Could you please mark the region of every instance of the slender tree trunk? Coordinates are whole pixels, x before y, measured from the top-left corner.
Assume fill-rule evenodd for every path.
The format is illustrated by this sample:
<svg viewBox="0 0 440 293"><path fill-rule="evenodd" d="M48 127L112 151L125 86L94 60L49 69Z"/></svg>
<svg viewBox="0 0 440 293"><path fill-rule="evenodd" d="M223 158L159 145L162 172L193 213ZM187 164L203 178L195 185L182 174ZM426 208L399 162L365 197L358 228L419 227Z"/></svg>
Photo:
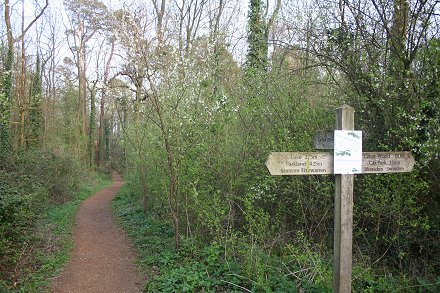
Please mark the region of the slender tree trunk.
<svg viewBox="0 0 440 293"><path fill-rule="evenodd" d="M104 137L104 130L105 102L105 96L104 89L101 97L100 110L99 123L98 140L97 153L98 151L97 158L97 166L99 167L103 165L104 159L104 154L103 149L104 143L103 145Z"/></svg>
<svg viewBox="0 0 440 293"><path fill-rule="evenodd" d="M89 122L88 141L88 155L89 165L91 169L92 168L94 163L95 143L94 145L95 140L94 136L95 132L96 104L95 106L96 95L96 91L97 81L95 81L90 89L90 118Z"/></svg>
<svg viewBox="0 0 440 293"><path fill-rule="evenodd" d="M409 4L407 0L394 0L394 7L392 23L388 38L389 38L390 49L389 56L389 76L393 79L391 80L390 97L391 100L387 102L388 109L386 116L384 113L385 129L394 129L397 125L397 120L395 119L398 115L399 107L406 109L406 112L410 112L415 103L410 100L410 96L405 88L405 80L407 76L407 69L406 64L407 62L406 49L409 15ZM392 135L389 139L391 144L394 144L395 139Z"/></svg>
<svg viewBox="0 0 440 293"><path fill-rule="evenodd" d="M19 104L19 109L21 121L20 126L20 146L25 148L26 144L26 137L25 132L26 132L25 128L27 107L26 94L26 63L24 35L24 28L25 30L24 21L24 0L22 3L22 33L23 37L21 39L21 68L20 83L19 98L18 96Z"/></svg>
<svg viewBox="0 0 440 293"><path fill-rule="evenodd" d="M140 170L140 177L143 195L142 197L143 205L143 210L145 214L147 213L148 205L148 188L146 180L146 167L145 165L141 160L140 165L141 163ZM138 159L142 160L142 158L140 158Z"/></svg>
<svg viewBox="0 0 440 293"><path fill-rule="evenodd" d="M214 71L213 73L214 85L213 91L216 98L220 95L221 73L221 64L220 60L221 58L220 37L219 30L221 16L224 8L224 0L220 0L218 7L218 12L215 18L212 34L212 39L214 43Z"/></svg>
<svg viewBox="0 0 440 293"><path fill-rule="evenodd" d="M177 173L174 155L171 144L169 138L168 128L166 127L165 122L162 115L163 114L160 105L159 98L156 93L153 93L153 99L154 107L159 119L159 124L166 153L167 157L167 161L169 176L169 193L168 198L170 209L172 214L173 222L175 233L175 245L176 249L180 249L180 227L179 214L180 214L177 185Z"/></svg>
<svg viewBox="0 0 440 293"><path fill-rule="evenodd" d="M390 74L397 78L401 78L405 73L405 60L407 59L406 52L406 45L408 28L409 14L409 4L407 0L394 0L394 10L393 15L392 26L390 32L389 40L390 46L390 59L389 68Z"/></svg>
<svg viewBox="0 0 440 293"><path fill-rule="evenodd" d="M12 33L12 28L10 16L10 4L9 0L5 0L4 18L6 27L7 41L7 50L6 59L4 63L4 67L2 87L2 91L3 97L0 98L3 99L0 104L0 147L3 152L11 148L10 127L10 121L12 98L12 74L13 62L14 50L13 52L14 41Z"/></svg>
<svg viewBox="0 0 440 293"><path fill-rule="evenodd" d="M98 143L97 150L98 148L97 163L98 167L103 165L104 161L104 154L103 150L104 150L103 146L104 136L104 127L105 107L105 103L107 96L107 88L110 70L110 66L114 51L115 42L112 40L111 47L110 55L107 61L105 67L103 81L104 84L101 95L100 111L99 122Z"/></svg>
<svg viewBox="0 0 440 293"><path fill-rule="evenodd" d="M157 37L159 45L158 44L159 49L161 49L163 44L163 19L165 11L165 0L160 0L160 6L157 0L155 0L153 1L154 6L157 16Z"/></svg>
<svg viewBox="0 0 440 293"><path fill-rule="evenodd" d="M81 20L77 31L77 35L79 40L79 45L77 49L77 54L78 58L77 63L78 76L79 88L78 96L77 129L77 153L78 157L80 156L83 143L86 141L87 134L86 125L86 109L87 105L86 100L86 75L85 68L86 70L85 59L85 54L84 31L84 25Z"/></svg>
<svg viewBox="0 0 440 293"><path fill-rule="evenodd" d="M138 150L140 169L140 177L142 189L142 193L143 209L144 213L147 213L148 205L148 188L146 180L146 167L143 161L143 151L141 134L139 132L141 125L140 107L141 105L141 93L143 82L143 78L139 76L135 77L136 89L135 95L136 99L135 103L135 123L136 139L138 146Z"/></svg>

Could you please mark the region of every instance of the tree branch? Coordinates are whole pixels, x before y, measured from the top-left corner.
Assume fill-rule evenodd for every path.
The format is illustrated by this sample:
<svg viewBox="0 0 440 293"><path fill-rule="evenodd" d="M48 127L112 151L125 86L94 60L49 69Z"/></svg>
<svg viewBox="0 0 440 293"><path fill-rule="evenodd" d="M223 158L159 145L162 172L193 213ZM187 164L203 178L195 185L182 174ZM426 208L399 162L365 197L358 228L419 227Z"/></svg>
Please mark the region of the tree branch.
<svg viewBox="0 0 440 293"><path fill-rule="evenodd" d="M14 39L14 43L19 41L24 37L27 32L37 20L41 17L48 6L48 1L50 0L46 0L45 5L41 10L39 14L33 19L23 31L21 35L18 37Z"/></svg>

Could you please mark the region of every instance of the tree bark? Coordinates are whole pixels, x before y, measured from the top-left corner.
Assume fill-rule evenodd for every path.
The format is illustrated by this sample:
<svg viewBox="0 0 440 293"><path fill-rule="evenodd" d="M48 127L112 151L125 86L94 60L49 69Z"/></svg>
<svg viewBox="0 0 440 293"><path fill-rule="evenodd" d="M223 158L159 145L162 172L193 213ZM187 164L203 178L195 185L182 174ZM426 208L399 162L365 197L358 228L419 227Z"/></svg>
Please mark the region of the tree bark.
<svg viewBox="0 0 440 293"><path fill-rule="evenodd" d="M19 94L17 98L19 103L19 109L21 121L20 126L20 146L25 147L26 142L25 133L27 109L28 105L26 99L26 59L25 52L24 31L25 27L24 26L24 0L22 3L22 28L21 49L21 59L20 84L18 94Z"/></svg>
<svg viewBox="0 0 440 293"><path fill-rule="evenodd" d="M107 96L107 89L109 77L110 67L113 56L115 44L114 39L111 43L110 57L107 60L104 71L103 84L104 84L102 89L101 96L100 108L99 125L99 134L98 143L97 150L98 148L97 163L98 167L103 165L104 161L104 151L103 147L104 135L104 127L105 107L105 103Z"/></svg>
<svg viewBox="0 0 440 293"><path fill-rule="evenodd" d="M12 32L12 28L10 16L10 4L9 0L5 0L5 7L4 18L6 27L7 39L7 53L4 68L2 87L3 100L0 105L0 146L3 151L9 150L11 148L10 133L10 117L11 113L12 93L12 74L13 60L14 50L13 52L14 41Z"/></svg>

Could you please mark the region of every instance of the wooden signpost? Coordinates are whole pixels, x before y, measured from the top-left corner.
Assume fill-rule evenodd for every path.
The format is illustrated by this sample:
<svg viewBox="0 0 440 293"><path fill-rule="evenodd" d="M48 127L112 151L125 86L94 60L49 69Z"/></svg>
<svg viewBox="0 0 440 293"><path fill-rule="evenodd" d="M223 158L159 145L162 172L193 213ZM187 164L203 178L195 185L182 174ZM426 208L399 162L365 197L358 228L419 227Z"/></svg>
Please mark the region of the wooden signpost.
<svg viewBox="0 0 440 293"><path fill-rule="evenodd" d="M353 214L353 192L354 174L335 174L334 240L334 253L333 292L351 292L352 256L352 236ZM334 174L334 170L335 158L335 154L330 152L273 152L269 155L266 165L271 175L309 175ZM410 172L413 168L415 162L410 152L402 151L404 152L362 152L362 169L355 174L387 173ZM349 106L345 105L336 109L336 125L335 130L354 130L354 109ZM315 147L318 149L334 149L334 130L326 130L318 132L315 138Z"/></svg>

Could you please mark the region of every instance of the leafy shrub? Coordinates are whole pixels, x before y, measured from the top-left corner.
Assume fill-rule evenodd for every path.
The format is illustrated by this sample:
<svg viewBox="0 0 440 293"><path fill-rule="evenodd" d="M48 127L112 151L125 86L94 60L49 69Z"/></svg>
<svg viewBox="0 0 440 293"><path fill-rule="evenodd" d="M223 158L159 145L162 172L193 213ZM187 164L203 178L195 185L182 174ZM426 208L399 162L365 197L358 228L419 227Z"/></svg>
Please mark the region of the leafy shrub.
<svg viewBox="0 0 440 293"><path fill-rule="evenodd" d="M284 266L282 259L271 256L261 251L255 254L254 259L260 261L262 281L257 282L253 273L245 272L243 264L232 260L225 260L225 247L214 241L208 244L198 244L194 238L181 237L181 246L178 251L172 246L173 230L170 225L154 218L151 214L143 214L140 197L130 191L130 184L126 184L114 200L114 207L119 219L122 223L133 240L139 254L139 262L143 270L149 274L150 278L145 287L148 292L241 292L245 289L254 292L296 292L299 284ZM310 284L304 279L305 284ZM240 241L241 245L245 242Z"/></svg>
<svg viewBox="0 0 440 293"><path fill-rule="evenodd" d="M77 189L81 174L81 167L71 158L67 156L58 156L42 150L34 149L30 150L21 150L13 154L0 158L0 256L0 278L6 287L18 287L26 269L33 266L37 256L34 252L39 244L44 241L44 236L38 235L36 225L49 206L65 202L72 199L72 194Z"/></svg>
<svg viewBox="0 0 440 293"><path fill-rule="evenodd" d="M20 254L24 239L23 234L34 215L27 205L25 200L18 190L11 186L0 177L0 253L2 256L0 259L0 279L4 279L6 275L8 275L7 271L11 269L11 267L19 261Z"/></svg>

